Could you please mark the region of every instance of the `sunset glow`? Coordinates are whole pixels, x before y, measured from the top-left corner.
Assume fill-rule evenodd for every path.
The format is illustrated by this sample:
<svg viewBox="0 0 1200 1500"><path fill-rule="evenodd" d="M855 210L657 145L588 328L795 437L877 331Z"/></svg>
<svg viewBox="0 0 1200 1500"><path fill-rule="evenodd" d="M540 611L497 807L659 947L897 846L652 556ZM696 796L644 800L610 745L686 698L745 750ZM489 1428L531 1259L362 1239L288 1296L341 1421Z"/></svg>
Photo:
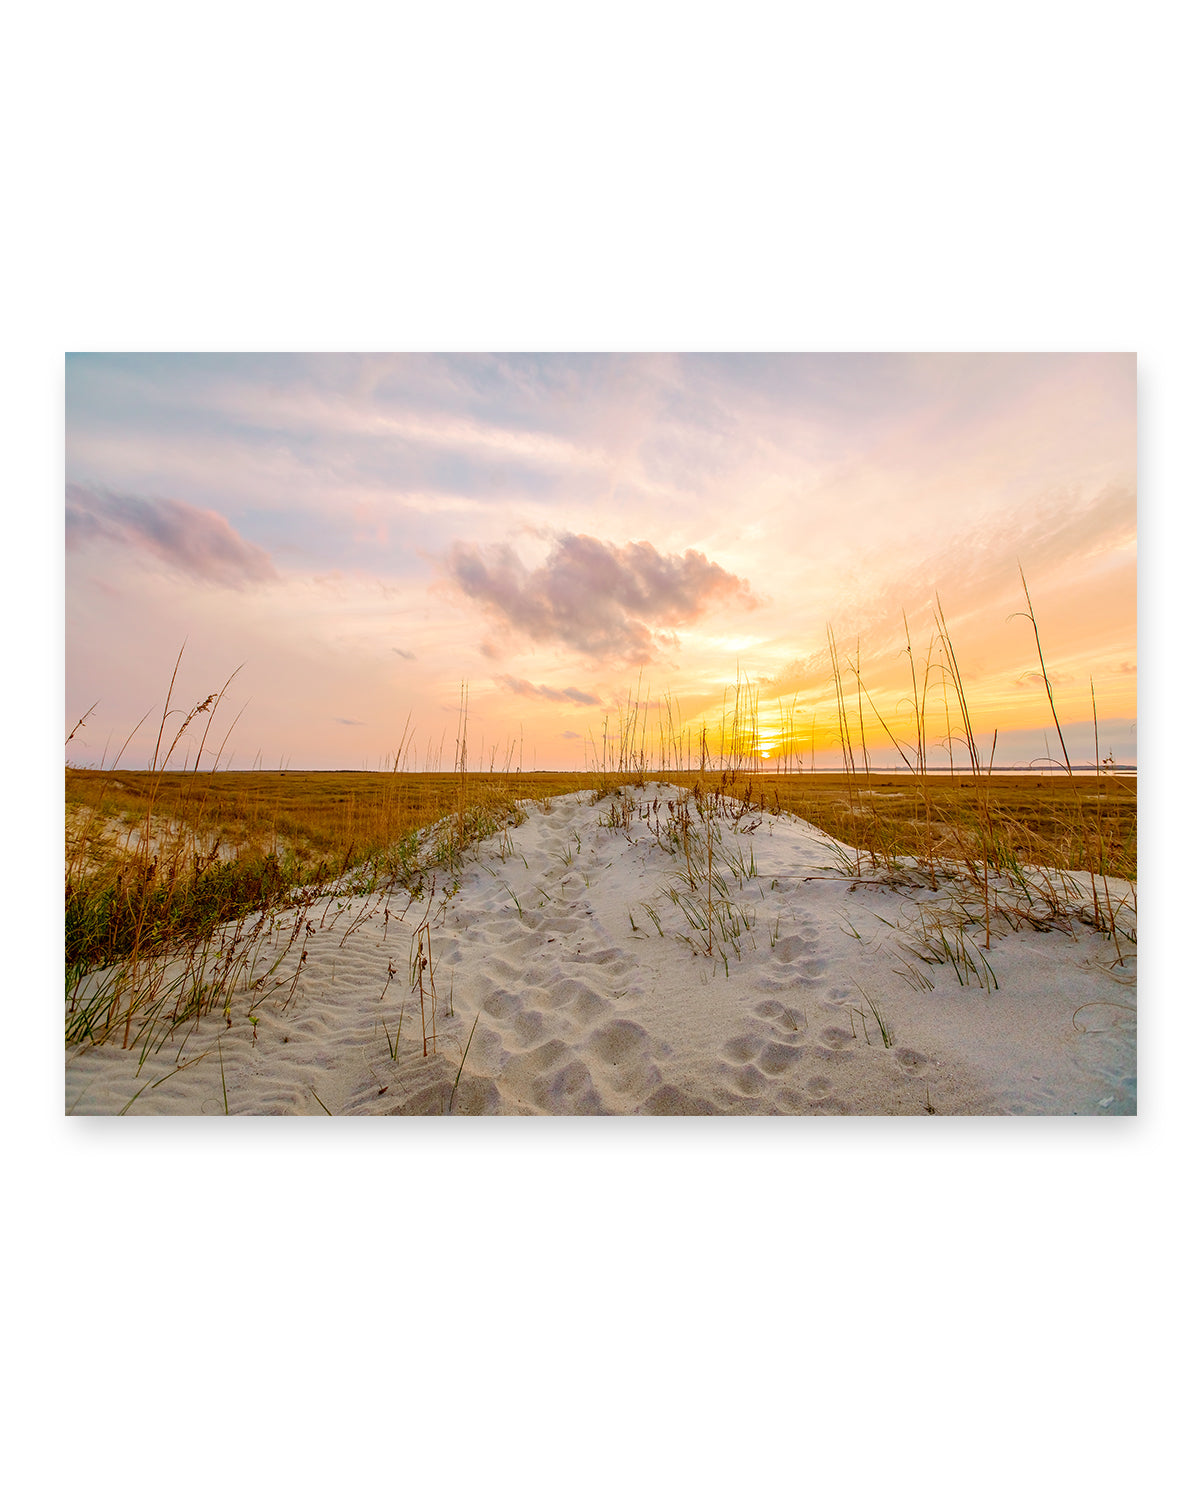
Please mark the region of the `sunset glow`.
<svg viewBox="0 0 1200 1500"><path fill-rule="evenodd" d="M967 759L935 610L940 602L982 757L1009 766L1060 756L1020 574L1028 581L1056 707L1072 759L1136 763L1136 358L1119 355L68 356L66 382L66 729L99 702L67 752L75 764L110 764L142 716L120 763L147 765L176 656L185 647L173 702L185 710L235 676L200 759L205 766L382 769L402 750L410 771L453 765L462 684L469 685L468 764L585 769L610 749L636 701L652 758L738 753L770 770L842 765L833 635L851 739L873 764L895 766L917 746L919 701L931 764Z"/></svg>

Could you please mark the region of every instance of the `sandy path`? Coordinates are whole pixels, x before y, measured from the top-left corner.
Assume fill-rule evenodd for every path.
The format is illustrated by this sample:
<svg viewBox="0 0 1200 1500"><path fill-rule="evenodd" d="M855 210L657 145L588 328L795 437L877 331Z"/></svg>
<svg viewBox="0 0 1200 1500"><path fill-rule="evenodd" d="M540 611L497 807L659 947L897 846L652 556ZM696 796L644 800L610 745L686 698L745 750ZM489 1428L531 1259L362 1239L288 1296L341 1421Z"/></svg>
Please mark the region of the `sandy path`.
<svg viewBox="0 0 1200 1500"><path fill-rule="evenodd" d="M1136 961L1114 967L1114 944L1075 920L1070 931L1007 930L983 950L983 929L966 929L957 963L933 963L919 936L948 929L952 889L846 877L832 841L799 819L754 813L716 825L713 949L709 954L707 846L693 841L694 890L670 826L679 788L651 786L594 804L587 793L558 798L471 853L452 891L447 874L401 917L407 896L330 903L305 944L309 956L290 997L234 1004L231 1026L212 1016L136 1069L137 1059L109 1045L68 1055L66 1101L80 1114L119 1111L142 1088L129 1113L221 1113L334 1113L440 1113L446 1109L471 1028L475 1028L453 1101L453 1113L650 1114L1136 1113ZM422 1057L420 1006L409 980L414 932L428 917L436 1001L437 1056ZM403 1007L401 1042L394 1060L390 1048Z"/></svg>

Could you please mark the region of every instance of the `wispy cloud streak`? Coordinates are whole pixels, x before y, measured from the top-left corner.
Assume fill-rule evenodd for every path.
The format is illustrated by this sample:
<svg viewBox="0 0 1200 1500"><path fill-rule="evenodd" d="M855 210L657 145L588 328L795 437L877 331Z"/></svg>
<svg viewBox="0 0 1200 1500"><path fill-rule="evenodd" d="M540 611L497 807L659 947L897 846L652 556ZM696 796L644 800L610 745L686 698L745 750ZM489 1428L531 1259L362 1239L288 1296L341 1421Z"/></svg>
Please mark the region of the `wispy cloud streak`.
<svg viewBox="0 0 1200 1500"><path fill-rule="evenodd" d="M242 538L227 520L219 514L172 499L148 499L138 496L91 490L73 483L67 486L66 537L67 548L79 548L97 540L142 550L196 579L235 588L269 580L278 576L267 552Z"/></svg>
<svg viewBox="0 0 1200 1500"><path fill-rule="evenodd" d="M527 680L505 675L495 680L516 695L562 703L573 703L583 706L598 706L603 701L595 695L574 687L560 690L546 685L535 685Z"/></svg>

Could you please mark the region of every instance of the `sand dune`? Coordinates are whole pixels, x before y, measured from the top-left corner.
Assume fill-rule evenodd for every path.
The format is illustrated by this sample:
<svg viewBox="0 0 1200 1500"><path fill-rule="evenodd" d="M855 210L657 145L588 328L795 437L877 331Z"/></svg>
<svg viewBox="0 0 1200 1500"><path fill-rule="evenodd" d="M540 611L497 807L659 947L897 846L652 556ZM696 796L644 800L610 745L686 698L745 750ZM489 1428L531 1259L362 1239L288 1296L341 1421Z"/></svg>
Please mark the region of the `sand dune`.
<svg viewBox="0 0 1200 1500"><path fill-rule="evenodd" d="M709 884L707 830L691 808L691 879L679 832L680 787L654 784L597 802L581 793L530 806L525 821L471 850L456 877L441 871L417 903L400 893L332 902L304 944L308 956L293 989L235 1004L229 1020L212 1015L144 1061L110 1043L67 1054L66 1108L75 1113L369 1114L426 1113L577 1114L1127 1114L1136 1113L1136 948L1101 936L1077 916L1092 900L1084 876L1069 925L993 923L991 936L959 919L971 902L967 886L929 883L916 869L847 871L853 854L798 818L729 809L713 825L713 884ZM426 921L436 1001L426 998L426 1030L436 1025L436 1052L423 1056L420 999L409 981L414 935ZM1110 882L1110 893L1134 921L1131 888ZM275 961L268 943L254 973ZM1016 891L1008 904L1039 910Z"/></svg>

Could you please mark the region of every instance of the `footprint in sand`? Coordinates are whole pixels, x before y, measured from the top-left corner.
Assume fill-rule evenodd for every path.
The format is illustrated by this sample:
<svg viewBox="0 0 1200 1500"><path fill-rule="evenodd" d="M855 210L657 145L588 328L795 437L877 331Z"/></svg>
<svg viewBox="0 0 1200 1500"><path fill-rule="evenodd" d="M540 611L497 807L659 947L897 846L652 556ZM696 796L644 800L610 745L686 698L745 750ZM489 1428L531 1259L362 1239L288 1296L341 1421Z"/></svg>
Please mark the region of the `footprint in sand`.
<svg viewBox="0 0 1200 1500"><path fill-rule="evenodd" d="M553 1039L529 1052L508 1056L499 1076L505 1088L517 1101L554 1114L601 1114L606 1112L586 1064L560 1039Z"/></svg>
<svg viewBox="0 0 1200 1500"><path fill-rule="evenodd" d="M636 967L635 963L615 948L601 946L590 948L581 946L574 955L576 961L602 968L606 973L618 978L622 978Z"/></svg>
<svg viewBox="0 0 1200 1500"><path fill-rule="evenodd" d="M753 1009L752 1015L769 1024L765 1027L771 1034L787 1040L793 1040L806 1034L808 1030L807 1014L801 1009L785 1005L778 1001L770 1000L762 1002Z"/></svg>
<svg viewBox="0 0 1200 1500"><path fill-rule="evenodd" d="M539 1080L535 1090L535 1100L541 1107L554 1114L603 1114L607 1112L594 1085L590 1071L580 1058L573 1058L550 1076Z"/></svg>
<svg viewBox="0 0 1200 1500"><path fill-rule="evenodd" d="M823 1028L819 1035L820 1045L817 1050L819 1055L828 1057L844 1051L854 1042L854 1034L843 1027L831 1025Z"/></svg>
<svg viewBox="0 0 1200 1500"><path fill-rule="evenodd" d="M776 940L771 950L771 956L777 965L797 972L807 977L815 977L825 971L828 965L826 959L820 956L820 946L812 929L806 931L802 929L799 933L786 935Z"/></svg>
<svg viewBox="0 0 1200 1500"><path fill-rule="evenodd" d="M760 981L762 987L776 992L813 986L827 970L827 960L814 954L804 954L796 949L790 949L797 955L791 959L776 957L784 943L797 943L797 939L782 939L775 946L772 955L776 960Z"/></svg>
<svg viewBox="0 0 1200 1500"><path fill-rule="evenodd" d="M501 1021L511 1021L522 1010L522 1002L517 996L502 990L496 990L483 1002L482 1009L489 1015Z"/></svg>
<svg viewBox="0 0 1200 1500"><path fill-rule="evenodd" d="M727 1063L718 1063L714 1071L736 1094L748 1099L757 1099L769 1089L769 1079L751 1062L746 1062L739 1066L732 1066Z"/></svg>
<svg viewBox="0 0 1200 1500"><path fill-rule="evenodd" d="M471 1077L494 1079L498 1077L512 1055L505 1043L505 1039L499 1031L480 1019L475 1026L470 1048L470 1057L461 1081Z"/></svg>
<svg viewBox="0 0 1200 1500"><path fill-rule="evenodd" d="M806 1054L803 1045L789 1045L770 1041L763 1047L757 1059L757 1066L768 1076L777 1077L785 1073L797 1063Z"/></svg>
<svg viewBox="0 0 1200 1500"><path fill-rule="evenodd" d="M751 1061L758 1056L763 1044L760 1039L752 1035L741 1035L725 1043L721 1049L722 1055L731 1062L738 1065Z"/></svg>
<svg viewBox="0 0 1200 1500"><path fill-rule="evenodd" d="M544 938L528 930L514 914L514 918L520 929L518 935L508 937L504 945L508 954L514 954L518 957L526 957L530 956L545 946Z"/></svg>
<svg viewBox="0 0 1200 1500"><path fill-rule="evenodd" d="M491 1079L463 1075L453 1094L452 1113L456 1115L493 1115L501 1112L503 1103L499 1090Z"/></svg>
<svg viewBox="0 0 1200 1500"><path fill-rule="evenodd" d="M518 1046L523 1049L527 1049L544 1039L547 1028L546 1019L542 1013L535 1009L522 1010L516 1017L513 1026L514 1037Z"/></svg>
<svg viewBox="0 0 1200 1500"><path fill-rule="evenodd" d="M672 1116L714 1115L717 1111L712 1104L673 1085L663 1085L633 1111L638 1115Z"/></svg>
<svg viewBox="0 0 1200 1500"><path fill-rule="evenodd" d="M620 1093L646 1097L662 1082L661 1073L652 1058L664 1050L661 1044L655 1044L644 1028L630 1020L614 1019L595 1029L587 1039L586 1048L598 1072L602 1072L605 1083Z"/></svg>
<svg viewBox="0 0 1200 1500"><path fill-rule="evenodd" d="M794 1089L788 1088L788 1078L806 1053L805 1038L808 1031L808 1020L804 1011L776 1000L763 1000L749 1008L746 1015L748 1026L722 1043L714 1070L723 1084L717 1095L728 1106L741 1112L752 1106L755 1112L782 1110L789 1112L804 1111L798 1104Z"/></svg>
<svg viewBox="0 0 1200 1500"><path fill-rule="evenodd" d="M542 936L543 940L547 937L560 937L564 934L573 934L578 926L577 921L569 915L544 915L534 912L529 915L529 925Z"/></svg>
<svg viewBox="0 0 1200 1500"><path fill-rule="evenodd" d="M809 1050L814 1057L824 1062L844 1061L852 1055L851 1050L855 1042L855 1035L850 1029L838 1024L827 1024L814 1036L809 1039ZM823 1009L830 1010L840 1017L843 1013L841 1008L825 1005Z"/></svg>
<svg viewBox="0 0 1200 1500"><path fill-rule="evenodd" d="M810 958L817 951L817 944L813 938L800 935L788 935L777 940L772 950L775 960L780 963L789 964Z"/></svg>
<svg viewBox="0 0 1200 1500"><path fill-rule="evenodd" d="M592 1023L600 1015L611 1009L609 1002L582 978L558 972L546 978L544 999L552 1009L566 1011L583 1024Z"/></svg>

